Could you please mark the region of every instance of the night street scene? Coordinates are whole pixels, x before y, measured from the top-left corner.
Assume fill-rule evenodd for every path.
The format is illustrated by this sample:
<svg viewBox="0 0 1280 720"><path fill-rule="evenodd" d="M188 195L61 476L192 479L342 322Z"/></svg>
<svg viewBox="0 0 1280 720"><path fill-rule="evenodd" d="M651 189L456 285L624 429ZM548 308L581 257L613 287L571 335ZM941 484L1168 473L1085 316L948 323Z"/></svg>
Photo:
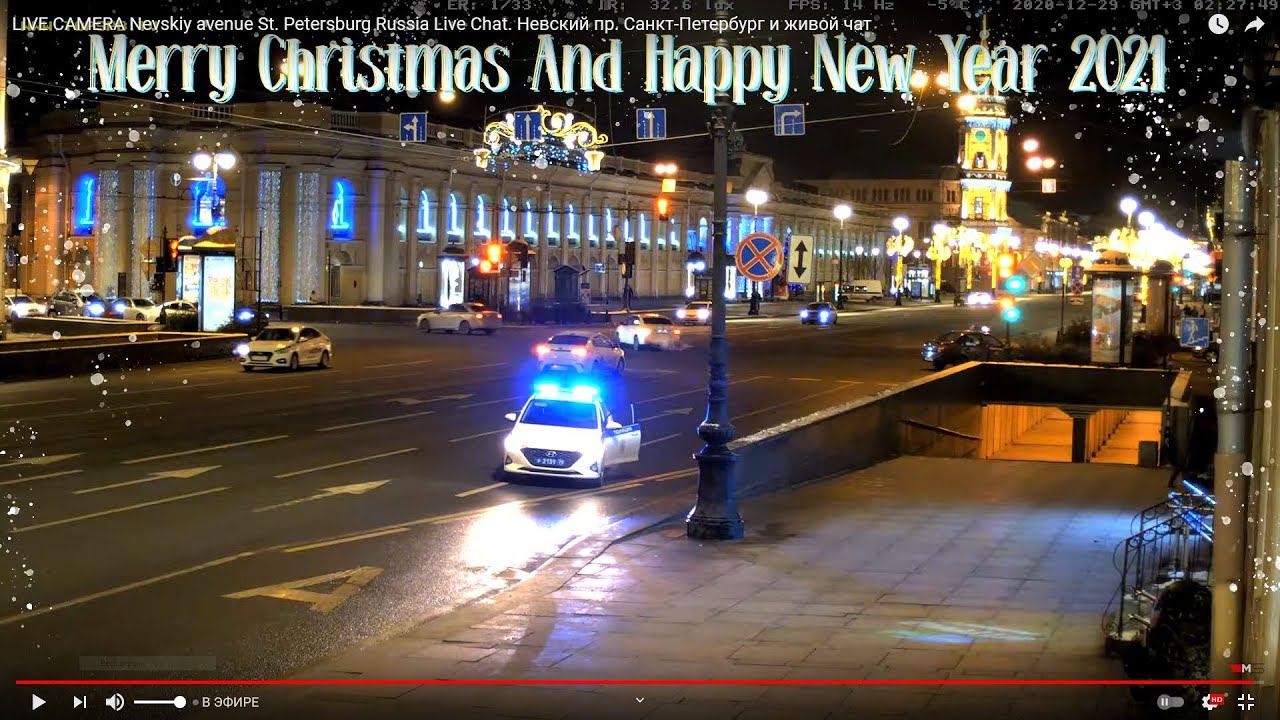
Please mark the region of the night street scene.
<svg viewBox="0 0 1280 720"><path fill-rule="evenodd" d="M0 2L0 500L0 718L621 719L629 720L1280 719L1280 334L1280 26L1278 0L436 0Z"/></svg>

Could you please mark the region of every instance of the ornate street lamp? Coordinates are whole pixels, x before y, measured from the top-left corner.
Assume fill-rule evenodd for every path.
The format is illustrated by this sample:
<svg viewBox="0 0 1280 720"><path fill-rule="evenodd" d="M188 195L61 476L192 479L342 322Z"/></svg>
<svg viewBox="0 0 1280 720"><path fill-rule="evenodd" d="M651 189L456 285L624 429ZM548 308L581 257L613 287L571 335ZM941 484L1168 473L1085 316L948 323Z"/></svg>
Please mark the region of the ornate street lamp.
<svg viewBox="0 0 1280 720"><path fill-rule="evenodd" d="M891 253L896 256L895 271L895 305L902 305L904 255L910 252L913 246L911 238L905 235L905 231L910 225L910 221L904 215L893 218L892 224L897 233L896 237L891 239L887 249Z"/></svg>
<svg viewBox="0 0 1280 720"><path fill-rule="evenodd" d="M1139 204L1137 200L1129 196L1122 198L1119 204L1120 209L1126 216L1127 225L1132 226L1133 216L1134 212L1138 209Z"/></svg>
<svg viewBox="0 0 1280 720"><path fill-rule="evenodd" d="M845 237L843 231L844 222L852 216L852 209L848 204L840 203L833 208L833 214L840 224L840 237L838 265L838 280L836 284L836 297L837 307L843 307L843 286L845 282L844 264L845 250Z"/></svg>

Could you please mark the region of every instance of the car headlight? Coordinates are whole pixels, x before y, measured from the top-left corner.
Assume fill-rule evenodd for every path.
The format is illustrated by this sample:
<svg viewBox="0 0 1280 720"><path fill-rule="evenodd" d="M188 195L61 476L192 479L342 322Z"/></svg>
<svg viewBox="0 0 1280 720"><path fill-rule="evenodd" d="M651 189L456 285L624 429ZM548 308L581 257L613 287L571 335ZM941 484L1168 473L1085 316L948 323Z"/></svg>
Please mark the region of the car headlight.
<svg viewBox="0 0 1280 720"><path fill-rule="evenodd" d="M819 313L819 320L822 322L827 322L829 318L829 314L826 310Z"/></svg>
<svg viewBox="0 0 1280 720"><path fill-rule="evenodd" d="M697 315L698 319L703 320L708 319L710 312L706 308L697 310Z"/></svg>
<svg viewBox="0 0 1280 720"><path fill-rule="evenodd" d="M809 316L809 311L806 309L800 311L800 317L803 319L807 319Z"/></svg>
<svg viewBox="0 0 1280 720"><path fill-rule="evenodd" d="M234 353L241 357L247 357L249 353L250 349L248 343L241 343L234 348Z"/></svg>
<svg viewBox="0 0 1280 720"><path fill-rule="evenodd" d="M519 443L513 434L508 434L504 439L503 445L506 452L510 453L519 451Z"/></svg>
<svg viewBox="0 0 1280 720"><path fill-rule="evenodd" d="M98 303L94 302L96 303L91 303L88 307L89 313L94 316L99 316L105 313L105 307L102 303Z"/></svg>

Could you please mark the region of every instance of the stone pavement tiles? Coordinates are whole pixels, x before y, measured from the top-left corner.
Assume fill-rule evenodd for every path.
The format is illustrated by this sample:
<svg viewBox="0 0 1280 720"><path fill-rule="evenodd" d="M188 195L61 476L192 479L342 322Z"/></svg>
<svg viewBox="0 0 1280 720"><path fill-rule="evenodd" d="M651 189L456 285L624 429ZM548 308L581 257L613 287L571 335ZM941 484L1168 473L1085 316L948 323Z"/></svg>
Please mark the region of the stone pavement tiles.
<svg viewBox="0 0 1280 720"><path fill-rule="evenodd" d="M890 680L1065 679L1123 678L1119 664L1102 656L1102 618L1119 580L1111 556L1135 512L1161 498L1168 474L1135 467L903 457L871 468L743 503L748 535L740 542L702 543L686 539L680 522L607 546L603 542L540 579L328 662L308 677L345 678L579 680L587 679ZM585 718L902 718L1119 718L1135 712L1124 687L749 685L407 686L324 689L309 695L308 715L318 717L404 717L418 709L449 710L440 717Z"/></svg>

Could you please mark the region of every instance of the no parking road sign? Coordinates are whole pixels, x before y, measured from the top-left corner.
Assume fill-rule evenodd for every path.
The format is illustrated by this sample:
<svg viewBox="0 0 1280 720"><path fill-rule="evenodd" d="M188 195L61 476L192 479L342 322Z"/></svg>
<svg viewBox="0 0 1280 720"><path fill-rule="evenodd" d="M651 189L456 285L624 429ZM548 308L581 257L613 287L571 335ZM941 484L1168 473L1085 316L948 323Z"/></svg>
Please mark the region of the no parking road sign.
<svg viewBox="0 0 1280 720"><path fill-rule="evenodd" d="M781 244L776 237L765 233L753 233L740 240L735 251L736 265L740 274L752 281L761 282L770 280L778 274L783 265L783 252Z"/></svg>

